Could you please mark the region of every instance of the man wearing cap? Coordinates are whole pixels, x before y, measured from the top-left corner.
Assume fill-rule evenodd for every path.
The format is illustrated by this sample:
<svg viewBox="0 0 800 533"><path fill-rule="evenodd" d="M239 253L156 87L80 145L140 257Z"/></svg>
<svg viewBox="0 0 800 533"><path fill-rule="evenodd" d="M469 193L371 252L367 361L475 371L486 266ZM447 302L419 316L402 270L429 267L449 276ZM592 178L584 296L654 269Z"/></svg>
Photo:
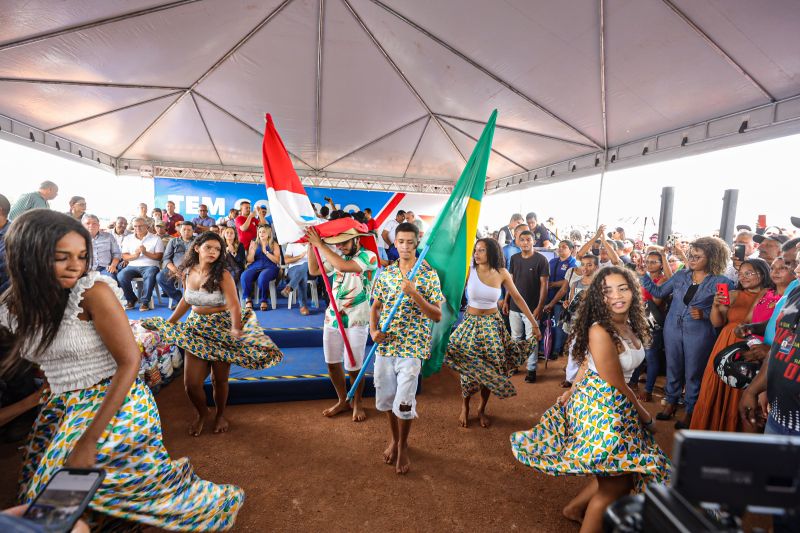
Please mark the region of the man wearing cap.
<svg viewBox="0 0 800 533"><path fill-rule="evenodd" d="M773 234L768 236L762 235L754 235L753 240L759 244L758 251L758 257L766 261L771 265L774 260L781 254L781 246L788 240L787 236L779 234Z"/></svg>
<svg viewBox="0 0 800 533"><path fill-rule="evenodd" d="M154 229L155 235L161 239L165 247L166 247L169 242L172 238L167 232L167 223L162 220L159 220L154 222Z"/></svg>
<svg viewBox="0 0 800 533"><path fill-rule="evenodd" d="M396 228L401 223L405 222L406 211L402 210L399 210L396 215L395 219L386 222L381 233L381 237L386 247L387 257L389 261L396 261L399 257L399 256L394 244Z"/></svg>
<svg viewBox="0 0 800 533"><path fill-rule="evenodd" d="M339 312L352 352L356 365L350 363L333 308L330 304L325 312L323 335L323 350L330 377L339 399L335 405L323 411L324 416L331 417L350 408L347 401L344 371L348 372L352 383L362 366L367 339L369 335L371 285L378 266L378 258L374 253L361 246L360 237L369 235L353 228L334 236L322 239L314 228L310 227L306 232L309 243L319 251L323 261L324 275L333 276L331 292ZM363 380L355 394L352 405L352 418L354 422L362 422L366 417L362 404ZM321 270L314 252L309 248L308 259L308 271L311 276L321 275ZM334 245L338 254L327 245Z"/></svg>

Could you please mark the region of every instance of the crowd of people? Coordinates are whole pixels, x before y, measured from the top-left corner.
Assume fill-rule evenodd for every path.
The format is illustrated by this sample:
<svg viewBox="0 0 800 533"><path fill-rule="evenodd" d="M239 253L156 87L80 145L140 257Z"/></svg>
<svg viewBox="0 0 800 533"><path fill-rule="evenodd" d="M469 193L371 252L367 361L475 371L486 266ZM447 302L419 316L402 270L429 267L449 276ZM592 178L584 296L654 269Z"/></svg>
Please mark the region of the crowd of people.
<svg viewBox="0 0 800 533"><path fill-rule="evenodd" d="M32 500L59 466L106 468L106 479L91 505L98 528L119 519L180 531L230 528L245 496L238 486L210 484L195 475L187 461L173 461L163 446L158 412L150 392L136 377L138 352L123 309L149 310L154 296L169 298L170 318L148 317L142 323L185 351L184 384L195 412L189 433L199 437L210 414L201 383L211 374L215 407L213 433L229 432L226 413L230 364L259 369L279 364L283 354L258 324L254 309L267 310L271 283L285 280L284 297L296 292L302 314L308 314L307 281L316 276L331 284L323 326L323 354L338 400L323 416L349 412L356 423L366 419L362 385L348 402L345 375L354 380L362 366L369 337L378 345L374 371L377 410L387 413L389 443L382 457L401 475L410 471L409 434L417 412L417 386L423 363L429 358L432 327L441 320L443 296L438 273L423 261L411 281L424 225L408 210L379 226L370 212L343 213L330 201L319 210L320 221L353 218L347 229L325 237L309 226L304 244L279 245L264 208L244 202L215 222L202 205L199 216L188 222L169 201L163 210L142 205L130 220L120 217L105 229L80 196L72 197L67 214L48 210L59 187L48 181L12 204L0 194L0 336L3 377L19 375L24 360L37 366L46 378L44 404L33 410L35 389L1 406L0 422L36 410L24 459L20 493L23 504ZM627 237L623 227L563 237L533 213L512 215L508 225L474 243L460 320L451 335L443 362L460 375L460 426L470 426L471 397L479 394L478 425L489 428L488 403L492 395L504 400L517 394L511 377L523 366L525 387L536 383L539 360L566 357L565 391L534 427L511 434L511 451L520 462L546 474L590 476L590 482L564 507L563 516L582 523L582 531L600 531L604 510L619 497L670 477L670 462L653 437L657 420L674 420L676 428L800 435L799 323L800 237L778 229L740 227L732 244L710 235L688 241L670 237L664 246ZM137 437L128 449L99 438L104 430ZM662 405L657 406L657 384L664 373ZM366 238L375 238L381 247L371 251ZM31 301L48 301L48 306L25 305ZM81 397L80 409L66 408ZM386 322L396 306L395 321Z"/></svg>

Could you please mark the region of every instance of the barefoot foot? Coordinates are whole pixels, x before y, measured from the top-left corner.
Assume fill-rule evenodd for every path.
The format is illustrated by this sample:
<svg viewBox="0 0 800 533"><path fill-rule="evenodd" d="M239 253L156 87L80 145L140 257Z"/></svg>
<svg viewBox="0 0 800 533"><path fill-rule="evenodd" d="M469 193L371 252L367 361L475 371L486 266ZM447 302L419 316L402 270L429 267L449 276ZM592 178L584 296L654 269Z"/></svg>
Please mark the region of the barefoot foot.
<svg viewBox="0 0 800 533"><path fill-rule="evenodd" d="M562 514L565 518L569 520L577 523L582 524L584 516L579 509L568 506L562 510Z"/></svg>
<svg viewBox="0 0 800 533"><path fill-rule="evenodd" d="M400 475L404 475L408 473L410 469L410 461L408 455L408 448L398 446L397 453L396 469L396 473Z"/></svg>
<svg viewBox="0 0 800 533"><path fill-rule="evenodd" d="M384 449L383 455L384 461L387 465L391 465L396 463L397 451L397 445L393 440L385 451Z"/></svg>
<svg viewBox="0 0 800 533"><path fill-rule="evenodd" d="M467 428L468 426L469 408L463 405L459 416L459 423L460 427L462 427Z"/></svg>
<svg viewBox="0 0 800 533"><path fill-rule="evenodd" d="M479 414L478 412L481 427L485 428L489 428L491 424L491 419L486 415L484 411L479 411Z"/></svg>
<svg viewBox="0 0 800 533"><path fill-rule="evenodd" d="M204 412L206 413L200 414L198 413L193 421L190 425L188 431L190 436L198 437L202 433L204 425L205 420L208 415L208 411Z"/></svg>
<svg viewBox="0 0 800 533"><path fill-rule="evenodd" d="M327 417L332 417L349 409L350 409L349 404L345 401L339 401L333 406L323 411L323 415Z"/></svg>
<svg viewBox="0 0 800 533"><path fill-rule="evenodd" d="M352 418L353 422L362 422L366 420L366 414L365 410L361 407L360 403L356 403L358 404L354 404Z"/></svg>
<svg viewBox="0 0 800 533"><path fill-rule="evenodd" d="M216 434L221 433L226 433L229 428L229 423L227 419L223 416L217 416L215 420L214 428L212 432Z"/></svg>

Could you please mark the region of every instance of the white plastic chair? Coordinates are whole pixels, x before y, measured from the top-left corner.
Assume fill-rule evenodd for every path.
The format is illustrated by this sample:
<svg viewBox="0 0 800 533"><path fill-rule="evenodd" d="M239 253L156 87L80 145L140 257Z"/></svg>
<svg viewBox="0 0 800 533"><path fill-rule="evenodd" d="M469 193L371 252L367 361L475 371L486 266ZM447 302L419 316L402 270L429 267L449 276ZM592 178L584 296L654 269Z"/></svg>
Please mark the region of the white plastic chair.
<svg viewBox="0 0 800 533"><path fill-rule="evenodd" d="M308 280L307 283L310 287L311 291L311 296L312 302L315 308L319 309L319 302L317 288L317 284L316 280ZM293 300L295 296L295 289L292 289L287 298L288 302L287 308L291 310L292 306Z"/></svg>

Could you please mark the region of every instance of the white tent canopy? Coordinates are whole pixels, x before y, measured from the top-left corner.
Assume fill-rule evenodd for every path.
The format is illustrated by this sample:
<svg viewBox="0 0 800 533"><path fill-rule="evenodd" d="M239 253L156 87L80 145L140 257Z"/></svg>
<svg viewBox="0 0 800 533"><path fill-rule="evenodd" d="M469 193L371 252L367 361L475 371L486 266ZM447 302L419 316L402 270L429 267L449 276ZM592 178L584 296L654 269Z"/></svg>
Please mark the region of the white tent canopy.
<svg viewBox="0 0 800 533"><path fill-rule="evenodd" d="M0 128L5 136L24 139L90 160L122 173L143 171L166 175L212 179L239 179L260 174L264 112L270 112L305 183L332 186L393 188L399 190L446 191L456 179L492 109L499 111L487 190L577 176L613 168L800 131L800 3L796 0L509 0L502 2L479 0L155 0L1 0L0 15Z"/></svg>

